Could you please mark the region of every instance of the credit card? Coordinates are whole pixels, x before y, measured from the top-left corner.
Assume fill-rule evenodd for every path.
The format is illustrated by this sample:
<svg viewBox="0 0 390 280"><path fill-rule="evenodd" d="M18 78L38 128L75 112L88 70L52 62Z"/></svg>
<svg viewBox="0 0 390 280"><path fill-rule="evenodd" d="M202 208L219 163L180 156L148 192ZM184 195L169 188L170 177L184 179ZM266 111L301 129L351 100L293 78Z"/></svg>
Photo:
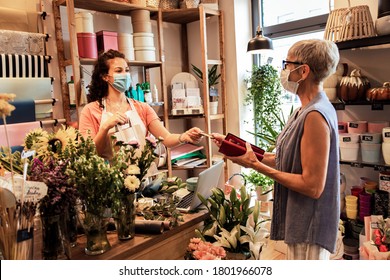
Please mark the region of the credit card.
<svg viewBox="0 0 390 280"><path fill-rule="evenodd" d="M204 132L200 132L201 135L209 138L214 139L214 138L215 137L210 134L208 134Z"/></svg>

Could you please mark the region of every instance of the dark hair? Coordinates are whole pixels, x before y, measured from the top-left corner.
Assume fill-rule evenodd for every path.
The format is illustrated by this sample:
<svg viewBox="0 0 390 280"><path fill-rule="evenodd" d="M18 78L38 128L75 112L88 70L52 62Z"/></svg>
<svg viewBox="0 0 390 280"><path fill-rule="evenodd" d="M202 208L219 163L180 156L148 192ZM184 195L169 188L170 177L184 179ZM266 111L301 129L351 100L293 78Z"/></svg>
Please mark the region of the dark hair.
<svg viewBox="0 0 390 280"><path fill-rule="evenodd" d="M109 68L108 60L116 58L121 58L126 59L124 54L115 50L111 49L99 55L98 59L95 65L94 64L94 69L92 75L91 82L88 88L89 90L88 98L88 102L98 101L102 107L102 99L107 96L108 92L108 86L107 82L102 79L104 75L108 74Z"/></svg>

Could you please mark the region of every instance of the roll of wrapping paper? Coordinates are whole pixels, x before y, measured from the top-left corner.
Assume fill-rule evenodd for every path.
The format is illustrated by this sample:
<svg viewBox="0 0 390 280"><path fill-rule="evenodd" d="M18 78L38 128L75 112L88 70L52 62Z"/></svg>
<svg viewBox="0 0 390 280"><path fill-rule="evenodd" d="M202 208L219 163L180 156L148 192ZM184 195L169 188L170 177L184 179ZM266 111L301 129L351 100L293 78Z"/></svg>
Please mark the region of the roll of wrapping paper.
<svg viewBox="0 0 390 280"><path fill-rule="evenodd" d="M52 89L51 78L0 78L0 92L11 93L17 94L15 100L27 100L34 99L34 100L51 99L52 97ZM37 104L35 108L36 117L37 119L47 117L49 117L52 112L53 108L52 104Z"/></svg>
<svg viewBox="0 0 390 280"><path fill-rule="evenodd" d="M13 124L7 125L7 129L8 137L10 142L10 146L19 146L23 144L24 142L24 138L28 132L29 132L34 129L41 128L40 123L41 122L38 121L34 122L30 122ZM7 140L5 136L6 134L4 125L0 125L0 146L7 146Z"/></svg>
<svg viewBox="0 0 390 280"><path fill-rule="evenodd" d="M6 122L7 124L11 124L27 122L32 122L36 121L35 108L35 104L34 100L17 100L9 103L16 107L15 108L11 115L6 117ZM3 120L1 117L0 121L0 125L3 125Z"/></svg>
<svg viewBox="0 0 390 280"><path fill-rule="evenodd" d="M138 233L159 233L159 234L163 233L164 229L164 223L163 221L149 220L136 220L135 223L135 232Z"/></svg>

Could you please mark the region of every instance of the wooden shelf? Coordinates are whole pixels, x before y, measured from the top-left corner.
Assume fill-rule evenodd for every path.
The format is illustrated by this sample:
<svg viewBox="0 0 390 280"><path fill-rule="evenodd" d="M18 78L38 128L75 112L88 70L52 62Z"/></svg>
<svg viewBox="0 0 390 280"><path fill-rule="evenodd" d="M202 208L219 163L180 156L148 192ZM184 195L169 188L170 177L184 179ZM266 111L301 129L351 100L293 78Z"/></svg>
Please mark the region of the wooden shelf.
<svg viewBox="0 0 390 280"><path fill-rule="evenodd" d="M374 170L379 171L390 171L390 165L386 165L385 163L371 163L360 161L345 161L341 160L340 163L341 164L345 165L349 165L352 167L358 168L369 167L374 168Z"/></svg>
<svg viewBox="0 0 390 280"><path fill-rule="evenodd" d="M332 103L336 110L345 110L345 106L367 105L371 106L371 109L374 110L383 110L384 105L390 105L390 100L378 101L369 101L365 100L351 101L344 101L338 100L336 101L332 101Z"/></svg>
<svg viewBox="0 0 390 280"><path fill-rule="evenodd" d="M200 17L199 8L190 8L186 9L172 9L168 10L162 9L162 18L164 22L167 22L181 24L185 24L200 20ZM215 16L220 15L220 11L204 8L204 10L206 14L206 16ZM151 14L151 19L156 19L156 15Z"/></svg>
<svg viewBox="0 0 390 280"><path fill-rule="evenodd" d="M157 61L130 61L127 63L131 66L139 66L148 68L159 67L160 67L162 63ZM93 65L96 63L97 59L83 58L81 58L80 61L81 64L88 65Z"/></svg>
<svg viewBox="0 0 390 280"><path fill-rule="evenodd" d="M368 38L358 39L340 42L337 42L336 45L337 45L339 50L344 50L361 48L368 47L376 46L386 44L390 44L390 35L385 35L381 36L377 36Z"/></svg>
<svg viewBox="0 0 390 280"><path fill-rule="evenodd" d="M87 10L92 10L101 12L105 13L122 15L126 16L130 16L130 11L142 9L148 10L152 12L157 12L159 9L155 8L144 7L137 5L124 2L120 2L111 0L102 0L98 1L82 0L74 0L74 7ZM57 0L57 3L62 3L59 5L66 5L66 1Z"/></svg>

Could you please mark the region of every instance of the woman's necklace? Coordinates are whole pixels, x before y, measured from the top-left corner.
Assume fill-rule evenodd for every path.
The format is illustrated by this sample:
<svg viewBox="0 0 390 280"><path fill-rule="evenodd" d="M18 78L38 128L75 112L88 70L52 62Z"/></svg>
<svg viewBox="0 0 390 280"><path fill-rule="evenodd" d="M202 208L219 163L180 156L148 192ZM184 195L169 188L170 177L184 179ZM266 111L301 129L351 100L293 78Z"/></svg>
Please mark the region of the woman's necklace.
<svg viewBox="0 0 390 280"><path fill-rule="evenodd" d="M106 101L107 99L108 111L109 111L113 113L118 112L122 112L123 107L127 105L126 99L121 99L121 101L116 103L111 101L111 100L107 98Z"/></svg>

